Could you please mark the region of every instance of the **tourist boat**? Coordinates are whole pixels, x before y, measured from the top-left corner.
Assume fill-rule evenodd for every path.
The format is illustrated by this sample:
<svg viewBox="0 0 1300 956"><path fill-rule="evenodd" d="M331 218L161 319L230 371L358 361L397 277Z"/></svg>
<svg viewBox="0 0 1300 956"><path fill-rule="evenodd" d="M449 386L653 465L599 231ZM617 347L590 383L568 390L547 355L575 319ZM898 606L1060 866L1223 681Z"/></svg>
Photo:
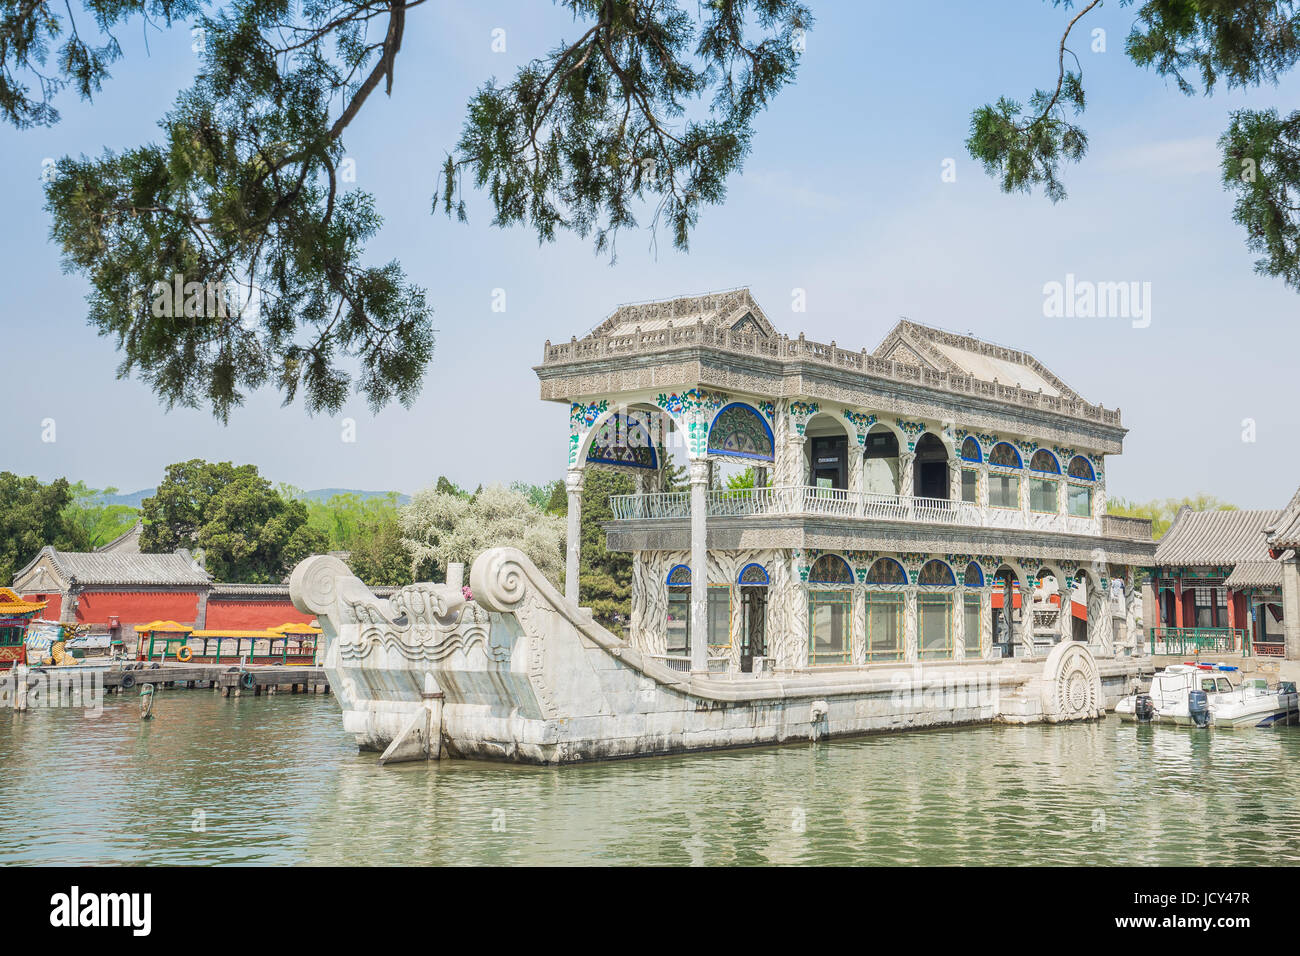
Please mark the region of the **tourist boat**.
<svg viewBox="0 0 1300 956"><path fill-rule="evenodd" d="M157 621L135 627L138 637L137 661L148 661L204 664L239 663L262 665L311 665L315 663L317 639L321 628L298 622L288 622L279 626L261 630L233 629L193 629L173 621Z"/></svg>
<svg viewBox="0 0 1300 956"><path fill-rule="evenodd" d="M1286 683L1270 690L1266 678L1250 676L1234 687L1228 676L1239 669L1228 665L1186 663L1168 666L1153 676L1149 693L1127 696L1118 702L1114 711L1125 721L1151 721L1186 726L1212 726L1223 730L1295 721L1300 707L1294 684Z"/></svg>

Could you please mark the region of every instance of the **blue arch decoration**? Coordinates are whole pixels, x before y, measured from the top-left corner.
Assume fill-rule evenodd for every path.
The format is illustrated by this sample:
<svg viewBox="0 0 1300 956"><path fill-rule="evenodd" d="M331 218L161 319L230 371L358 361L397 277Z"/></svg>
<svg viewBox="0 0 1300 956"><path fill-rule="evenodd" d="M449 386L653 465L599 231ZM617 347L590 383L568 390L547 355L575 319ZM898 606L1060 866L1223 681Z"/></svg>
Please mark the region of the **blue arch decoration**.
<svg viewBox="0 0 1300 956"><path fill-rule="evenodd" d="M1030 460L1030 470L1040 473L1058 475L1061 473L1060 464L1055 454L1044 448L1036 450ZM1046 463L1048 467L1044 468L1035 466L1036 461L1042 463Z"/></svg>
<svg viewBox="0 0 1300 956"><path fill-rule="evenodd" d="M1070 461L1068 465L1068 473L1069 477L1091 481L1096 479L1095 471L1091 463L1088 459L1081 455L1076 455Z"/></svg>
<svg viewBox="0 0 1300 956"><path fill-rule="evenodd" d="M989 464L1001 467L1009 467L1020 468L1024 466L1019 452L1014 446L1007 442L997 442L990 451L988 456ZM995 455L999 449L1007 449L1014 460L1014 464L1007 464L1003 462L993 460Z"/></svg>
<svg viewBox="0 0 1300 956"><path fill-rule="evenodd" d="M750 405L734 401L720 409L710 424L707 441L707 453L740 457L770 462L774 461L774 438L773 433L764 416Z"/></svg>
<svg viewBox="0 0 1300 956"><path fill-rule="evenodd" d="M925 562L920 569L917 580L918 585L933 586L956 587L956 579L952 567L941 559L932 559Z"/></svg>
<svg viewBox="0 0 1300 956"><path fill-rule="evenodd" d="M865 583L887 585L908 583L908 576L901 563L892 558L881 557L874 562L868 570L865 579Z"/></svg>
<svg viewBox="0 0 1300 956"><path fill-rule="evenodd" d="M684 564L678 564L671 568L666 578L666 584L671 587L678 587L689 586L691 583L691 570L689 566Z"/></svg>
<svg viewBox="0 0 1300 956"><path fill-rule="evenodd" d="M965 587L983 588L985 582L985 578L983 570L978 562L972 561L968 563L964 572L963 581Z"/></svg>
<svg viewBox="0 0 1300 956"><path fill-rule="evenodd" d="M744 566L740 571L737 577L737 584L744 586L767 586L770 582L768 572L763 565L756 563L751 563Z"/></svg>
<svg viewBox="0 0 1300 956"><path fill-rule="evenodd" d="M594 429L586 458L586 463L601 464L656 471L659 465L657 452L649 432L641 421L618 410Z"/></svg>
<svg viewBox="0 0 1300 956"><path fill-rule="evenodd" d="M971 436L967 436L963 442L960 449L960 456L963 461L974 463L981 463L983 458L981 449L978 440Z"/></svg>
<svg viewBox="0 0 1300 956"><path fill-rule="evenodd" d="M843 557L833 554L823 554L816 559L809 570L807 581L811 584L852 584L854 580L853 573L848 563Z"/></svg>

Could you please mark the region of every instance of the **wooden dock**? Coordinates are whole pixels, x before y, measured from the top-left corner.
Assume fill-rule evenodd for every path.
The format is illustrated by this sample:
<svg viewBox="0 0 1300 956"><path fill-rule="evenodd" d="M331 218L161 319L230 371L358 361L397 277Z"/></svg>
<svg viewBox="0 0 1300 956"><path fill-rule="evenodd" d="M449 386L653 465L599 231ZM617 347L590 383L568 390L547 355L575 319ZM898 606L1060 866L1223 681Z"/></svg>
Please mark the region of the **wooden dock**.
<svg viewBox="0 0 1300 956"><path fill-rule="evenodd" d="M280 693L330 693L328 680L322 668L315 666L269 665L195 664L168 663L136 669L133 661L128 666L99 669L105 693L133 692L147 682L159 688L211 689L224 697L255 696ZM64 674L71 678L78 673L78 667L29 669L29 683L46 676L56 685Z"/></svg>

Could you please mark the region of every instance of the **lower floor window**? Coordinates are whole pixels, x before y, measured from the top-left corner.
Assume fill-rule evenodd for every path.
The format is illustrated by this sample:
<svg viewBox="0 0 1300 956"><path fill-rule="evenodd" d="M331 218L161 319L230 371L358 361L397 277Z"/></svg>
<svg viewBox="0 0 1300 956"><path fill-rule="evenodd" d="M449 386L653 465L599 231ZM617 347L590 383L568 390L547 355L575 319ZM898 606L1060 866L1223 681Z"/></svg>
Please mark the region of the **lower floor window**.
<svg viewBox="0 0 1300 956"><path fill-rule="evenodd" d="M666 630L666 653L671 654L684 654L689 652L690 594L690 587L669 587Z"/></svg>
<svg viewBox="0 0 1300 956"><path fill-rule="evenodd" d="M963 642L966 659L981 658L982 620L980 596L967 594L964 598L964 623Z"/></svg>
<svg viewBox="0 0 1300 956"><path fill-rule="evenodd" d="M867 662L900 660L904 657L903 618L904 597L901 593L882 592L876 593L868 591L866 595L866 617L865 658Z"/></svg>
<svg viewBox="0 0 1300 956"><path fill-rule="evenodd" d="M953 597L949 594L920 593L917 598L918 614L918 651L921 660L950 658L953 656Z"/></svg>
<svg viewBox="0 0 1300 956"><path fill-rule="evenodd" d="M808 596L810 641L809 646L809 664L846 663L850 660L851 593L847 591L811 591Z"/></svg>
<svg viewBox="0 0 1300 956"><path fill-rule="evenodd" d="M710 586L707 590L707 612L708 642L711 649L729 648L731 643L730 629L731 587L725 586Z"/></svg>

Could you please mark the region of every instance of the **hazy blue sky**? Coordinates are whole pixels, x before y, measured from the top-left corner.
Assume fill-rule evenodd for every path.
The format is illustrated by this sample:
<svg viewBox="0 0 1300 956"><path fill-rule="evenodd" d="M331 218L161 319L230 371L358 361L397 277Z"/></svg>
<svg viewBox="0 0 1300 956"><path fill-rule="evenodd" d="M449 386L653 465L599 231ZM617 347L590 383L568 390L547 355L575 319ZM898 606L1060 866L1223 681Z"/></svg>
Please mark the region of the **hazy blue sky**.
<svg viewBox="0 0 1300 956"><path fill-rule="evenodd" d="M749 285L779 329L852 348L875 346L900 315L1030 351L1088 400L1123 409L1127 448L1109 467L1110 494L1141 498L1210 492L1246 507L1281 507L1300 479L1299 415L1294 397L1300 296L1255 273L1218 178L1215 142L1233 106L1295 107L1300 80L1244 94L1189 98L1129 62L1122 52L1132 10L1103 6L1087 22L1107 29L1108 53L1091 53L1086 34L1073 44L1084 66L1090 151L1082 165L1065 171L1070 198L1056 207L1040 196L1004 196L963 151L970 111L1001 94L1023 98L1053 80L1063 12L1040 2L867 3L808 0L817 18L797 80L759 121L754 151L723 206L705 210L687 255L641 231L622 234L615 267L574 236L540 248L528 231L490 228L486 201L474 195L468 226L429 214L439 163L459 132L466 100L478 85L576 35L573 21L546 2L437 0L410 12L392 99L373 98L345 138L362 187L374 193L387 224L369 248L375 262L398 257L437 310L438 350L417 405L372 416L358 399L341 416L308 418L299 404L282 409L274 392L253 395L225 428L201 410L162 411L146 385L114 378L119 355L85 324L84 280L62 274L42 207L41 160L148 141L195 65L188 27L143 38L138 26L121 34L127 57L92 107L64 97L59 127L20 133L0 127L0 152L8 174L0 199L0 311L4 324L2 469L131 489L155 485L167 463L192 457L253 462L270 478L303 486L414 490L443 473L462 484L561 477L567 452L567 408L539 401L535 374L544 341L584 334L619 303ZM1045 319L1042 286L1067 274L1098 281L1150 281L1153 321L1143 330L1122 319ZM357 443L340 442L340 417L357 420ZM793 288L807 289L807 313L791 313ZM491 52L491 31L506 29L507 53ZM506 289L507 312L491 311L492 289ZM57 422L57 442L42 443L41 420ZM942 162L956 159L957 182L941 182ZM1241 440L1246 417L1257 422L1257 442Z"/></svg>

